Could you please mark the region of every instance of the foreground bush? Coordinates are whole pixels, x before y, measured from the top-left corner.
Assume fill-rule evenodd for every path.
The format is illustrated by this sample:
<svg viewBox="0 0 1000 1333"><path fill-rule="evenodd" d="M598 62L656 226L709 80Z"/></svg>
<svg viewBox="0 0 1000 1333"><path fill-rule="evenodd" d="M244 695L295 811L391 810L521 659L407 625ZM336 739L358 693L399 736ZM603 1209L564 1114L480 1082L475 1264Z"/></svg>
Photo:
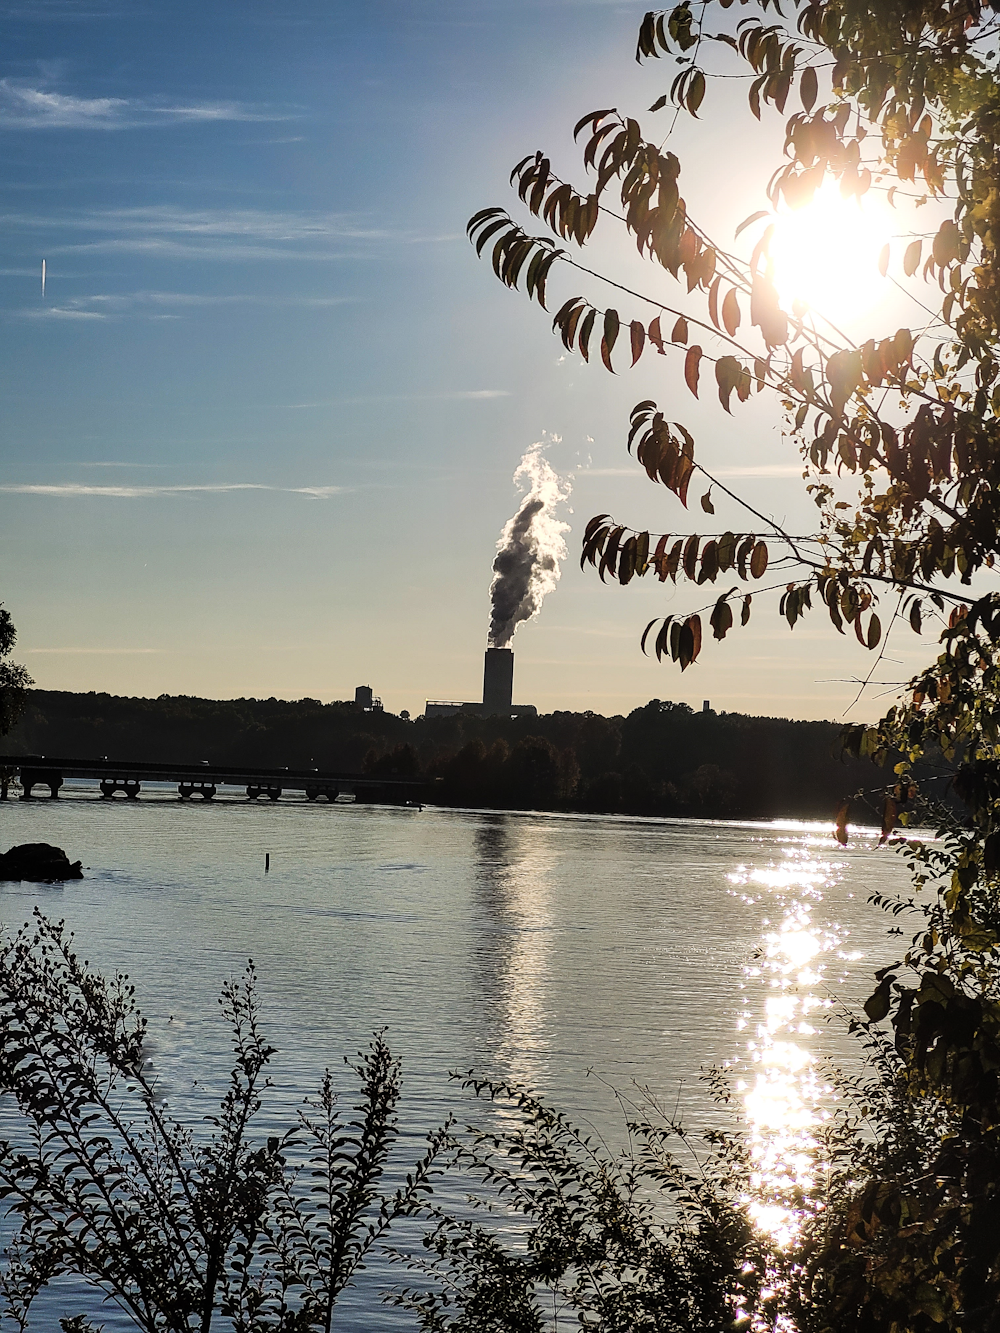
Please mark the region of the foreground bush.
<svg viewBox="0 0 1000 1333"><path fill-rule="evenodd" d="M490 1103L489 1129L441 1127L398 1190L383 1184L398 1137L399 1067L379 1034L352 1067L359 1091L352 1108L341 1112L329 1071L285 1135L258 1141L251 1135L273 1053L260 1032L253 965L222 988L220 1007L232 1033L234 1061L218 1108L197 1133L172 1117L142 1062L146 1027L127 976L103 977L75 955L71 936L41 915L0 947L0 1081L8 1091L10 1140L0 1143L0 1196L18 1232L3 1251L1 1327L24 1331L37 1294L57 1276L78 1276L146 1332L331 1333L337 1301L377 1245L409 1265L411 1277L386 1298L410 1312L424 1333L547 1333L570 1324L600 1333L757 1333L767 1327L791 1333L991 1333L1000 1327L1000 1271L996 1262L1000 1149L995 1112L1000 1024L996 963L991 951L957 946L944 888L920 912L921 929L898 968L883 971L859 1026L870 1060L861 1078L840 1080L840 1104L819 1146L812 1190L782 1202L801 1211L799 1235L784 1251L751 1224L752 1162L740 1135L710 1131L699 1143L657 1108L637 1110L627 1123L628 1147L615 1153L523 1088L467 1076L462 1086ZM447 1211L432 1196L433 1177L448 1165L460 1171L473 1194L461 1216ZM946 876L967 833L939 843L905 845L917 867ZM424 1221L423 1251L387 1249L390 1227L404 1216ZM87 1315L68 1309L59 1323L65 1333L96 1333Z"/></svg>
<svg viewBox="0 0 1000 1333"><path fill-rule="evenodd" d="M6 941L0 953L0 1084L15 1102L23 1130L0 1146L0 1196L21 1227L6 1249L2 1286L6 1326L23 1330L38 1291L58 1275L78 1275L126 1313L146 1333L232 1328L238 1333L330 1333L336 1300L394 1220L414 1211L427 1194L443 1143L443 1133L434 1134L400 1190L385 1193L381 1182L398 1136L399 1066L378 1034L352 1067L359 1083L357 1102L347 1113L339 1109L330 1072L285 1135L258 1142L250 1136L273 1051L260 1032L253 965L221 989L220 1009L232 1032L234 1061L218 1110L208 1118L210 1133L197 1133L175 1120L142 1066L146 1026L127 976L103 977L75 955L72 937L36 910L34 922ZM85 1316L70 1313L61 1323L66 1331L90 1328Z"/></svg>
<svg viewBox="0 0 1000 1333"><path fill-rule="evenodd" d="M350 1112L340 1112L330 1072L285 1135L258 1142L251 1136L273 1051L260 1032L253 965L221 989L221 1011L232 1032L234 1061L219 1107L200 1134L174 1120L142 1063L146 1026L126 975L106 979L76 956L71 935L36 910L34 919L0 948L0 1078L19 1114L8 1141L0 1143L0 1197L20 1230L3 1252L3 1324L23 1331L38 1293L56 1276L79 1276L148 1333L232 1328L238 1333L330 1333L337 1299L397 1219L421 1215L428 1224L422 1259L407 1258L429 1281L390 1295L428 1330L541 1330L569 1315L607 1333L646 1329L680 1333L729 1328L760 1303L773 1258L747 1218L747 1164L736 1139L713 1134L705 1161L685 1168L673 1149L692 1145L671 1122L630 1124L631 1151L616 1157L523 1089L470 1080L464 1085L503 1104L508 1129L457 1134L449 1124L430 1135L426 1152L395 1192L381 1186L398 1134L399 1065L379 1035L353 1067L361 1093ZM462 1170L494 1215L492 1228L474 1212L451 1217L430 1200L432 1178L448 1162ZM68 1311L59 1323L66 1333L86 1333L94 1328L86 1314Z"/></svg>
<svg viewBox="0 0 1000 1333"><path fill-rule="evenodd" d="M416 1314L420 1328L430 1333L533 1333L561 1327L580 1327L607 1333L717 1333L749 1325L748 1311L768 1312L779 1296L769 1284L777 1277L775 1255L766 1238L754 1230L749 1220L749 1163L738 1139L722 1134L708 1135L702 1155L681 1128L666 1117L628 1122L630 1149L616 1155L523 1088L470 1078L462 1086L501 1105L502 1121L513 1126L501 1132L471 1129L452 1138L457 1158L480 1191L471 1202L487 1216L455 1217L432 1206L427 1209L434 1226L424 1239L426 1257L404 1256L430 1285L410 1286L392 1298Z"/></svg>

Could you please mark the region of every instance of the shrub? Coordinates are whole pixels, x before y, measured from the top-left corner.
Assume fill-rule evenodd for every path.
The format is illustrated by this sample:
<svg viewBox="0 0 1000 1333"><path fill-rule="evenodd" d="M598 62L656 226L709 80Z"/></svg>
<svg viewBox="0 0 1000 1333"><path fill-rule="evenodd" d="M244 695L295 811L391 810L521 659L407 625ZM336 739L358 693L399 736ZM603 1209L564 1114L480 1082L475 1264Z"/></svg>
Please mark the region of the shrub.
<svg viewBox="0 0 1000 1333"><path fill-rule="evenodd" d="M329 1070L289 1131L260 1143L251 1138L252 1122L268 1084L265 1071L274 1053L259 1029L254 965L222 987L220 1009L232 1032L234 1061L217 1111L208 1117L209 1133L197 1134L174 1119L142 1065L147 1022L135 1004L134 987L122 973L107 980L78 957L62 923L51 923L36 909L34 919L0 948L0 1085L10 1091L25 1132L0 1145L0 1196L21 1226L6 1250L1 1289L8 1320L23 1331L35 1296L53 1277L74 1273L106 1295L145 1333L208 1332L222 1320L237 1333L330 1333L336 1300L396 1219L413 1211L428 1193L445 1133L431 1134L426 1151L398 1190L386 1192L381 1182L396 1141L400 1067L379 1033L352 1066L360 1092L350 1111L340 1111ZM73 1313L61 1321L65 1330L87 1330L87 1316Z"/></svg>

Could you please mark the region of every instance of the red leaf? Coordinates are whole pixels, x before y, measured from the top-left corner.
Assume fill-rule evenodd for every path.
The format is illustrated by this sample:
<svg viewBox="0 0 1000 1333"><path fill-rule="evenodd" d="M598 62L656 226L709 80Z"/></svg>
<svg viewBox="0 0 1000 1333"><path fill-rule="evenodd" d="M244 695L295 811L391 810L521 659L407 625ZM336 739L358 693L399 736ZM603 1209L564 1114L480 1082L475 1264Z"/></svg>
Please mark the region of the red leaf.
<svg viewBox="0 0 1000 1333"><path fill-rule="evenodd" d="M847 824L849 815L850 805L849 801L844 801L838 809L835 822L835 835L839 843L846 846L848 842L848 829Z"/></svg>
<svg viewBox="0 0 1000 1333"><path fill-rule="evenodd" d="M761 578L766 570L768 562L768 550L766 544L762 541L758 541L754 547L750 559L750 569L752 576L756 579Z"/></svg>
<svg viewBox="0 0 1000 1333"><path fill-rule="evenodd" d="M704 98L706 89L706 81L704 73L700 70L695 70L687 93L686 102L688 112L697 118L697 112Z"/></svg>
<svg viewBox="0 0 1000 1333"><path fill-rule="evenodd" d="M601 343L601 354L603 362L608 370L614 373L611 361L611 355L619 330L619 317L617 311L609 308L605 313L604 320L604 332Z"/></svg>
<svg viewBox="0 0 1000 1333"><path fill-rule="evenodd" d="M632 366L634 367L642 353L644 347L646 334L644 325L640 321L636 320L631 322L630 329L632 357Z"/></svg>
<svg viewBox="0 0 1000 1333"><path fill-rule="evenodd" d="M719 322L718 309L718 299L721 282L721 277L717 277L713 283L709 293L709 314L713 323L717 328L721 327Z"/></svg>
<svg viewBox="0 0 1000 1333"><path fill-rule="evenodd" d="M887 796L883 806L883 812L881 834L879 845L884 844L896 826L898 810L895 802L891 796Z"/></svg>
<svg viewBox="0 0 1000 1333"><path fill-rule="evenodd" d="M682 657L681 664L682 670L697 659L701 649L702 641L702 628L700 616L692 615L685 622L683 629L690 632L690 641L689 645L690 655L686 663Z"/></svg>
<svg viewBox="0 0 1000 1333"><path fill-rule="evenodd" d="M738 237L744 229L763 218L769 216L768 210L758 210L743 221L736 229L734 235L734 239Z"/></svg>
<svg viewBox="0 0 1000 1333"><path fill-rule="evenodd" d="M912 276L919 265L922 251L922 240L916 239L909 244L904 252L903 267L906 276Z"/></svg>
<svg viewBox="0 0 1000 1333"><path fill-rule="evenodd" d="M731 288L724 299L722 309L722 318L727 331L731 337L735 335L740 323L741 315L735 289Z"/></svg>
<svg viewBox="0 0 1000 1333"><path fill-rule="evenodd" d="M729 355L721 357L716 363L715 371L719 392L719 400L726 411L730 412L729 400L733 391L741 381L743 368L734 356Z"/></svg>

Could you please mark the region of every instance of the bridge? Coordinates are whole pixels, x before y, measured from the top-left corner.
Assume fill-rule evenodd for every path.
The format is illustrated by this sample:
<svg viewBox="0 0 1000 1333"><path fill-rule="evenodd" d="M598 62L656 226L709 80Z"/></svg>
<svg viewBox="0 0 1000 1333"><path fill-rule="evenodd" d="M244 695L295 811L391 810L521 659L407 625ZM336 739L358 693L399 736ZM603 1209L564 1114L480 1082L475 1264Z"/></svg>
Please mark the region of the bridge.
<svg viewBox="0 0 1000 1333"><path fill-rule="evenodd" d="M275 802L287 793L303 793L307 800L334 802L341 794L353 795L355 802L415 806L429 799L433 784L425 780L326 771L220 765L205 761L192 763L163 763L101 759L78 759L33 755L0 757L0 799L6 799L10 779L17 775L22 789L21 800L32 799L35 788L47 788L50 798L57 798L66 779L83 779L97 782L102 799L113 799L119 792L127 799L138 800L143 782L175 783L180 800L196 797L207 802L215 798L221 787L244 788L246 799L253 801L263 797Z"/></svg>

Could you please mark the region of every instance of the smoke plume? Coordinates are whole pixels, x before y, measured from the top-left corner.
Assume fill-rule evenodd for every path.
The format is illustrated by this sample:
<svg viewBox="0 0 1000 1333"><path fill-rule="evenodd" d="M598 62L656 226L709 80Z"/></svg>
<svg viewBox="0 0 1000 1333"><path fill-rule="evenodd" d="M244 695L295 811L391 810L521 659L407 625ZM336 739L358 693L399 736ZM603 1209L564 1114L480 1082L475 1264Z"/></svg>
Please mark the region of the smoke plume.
<svg viewBox="0 0 1000 1333"><path fill-rule="evenodd" d="M567 550L563 534L569 531L569 525L555 517L556 507L570 496L571 484L558 475L542 455L548 441L543 440L532 445L524 455L514 475L515 483L529 488L518 511L505 525L498 541L490 592L492 605L489 642L492 647L507 647L519 624L536 616L547 593L554 589L560 577L560 562L566 558Z"/></svg>

